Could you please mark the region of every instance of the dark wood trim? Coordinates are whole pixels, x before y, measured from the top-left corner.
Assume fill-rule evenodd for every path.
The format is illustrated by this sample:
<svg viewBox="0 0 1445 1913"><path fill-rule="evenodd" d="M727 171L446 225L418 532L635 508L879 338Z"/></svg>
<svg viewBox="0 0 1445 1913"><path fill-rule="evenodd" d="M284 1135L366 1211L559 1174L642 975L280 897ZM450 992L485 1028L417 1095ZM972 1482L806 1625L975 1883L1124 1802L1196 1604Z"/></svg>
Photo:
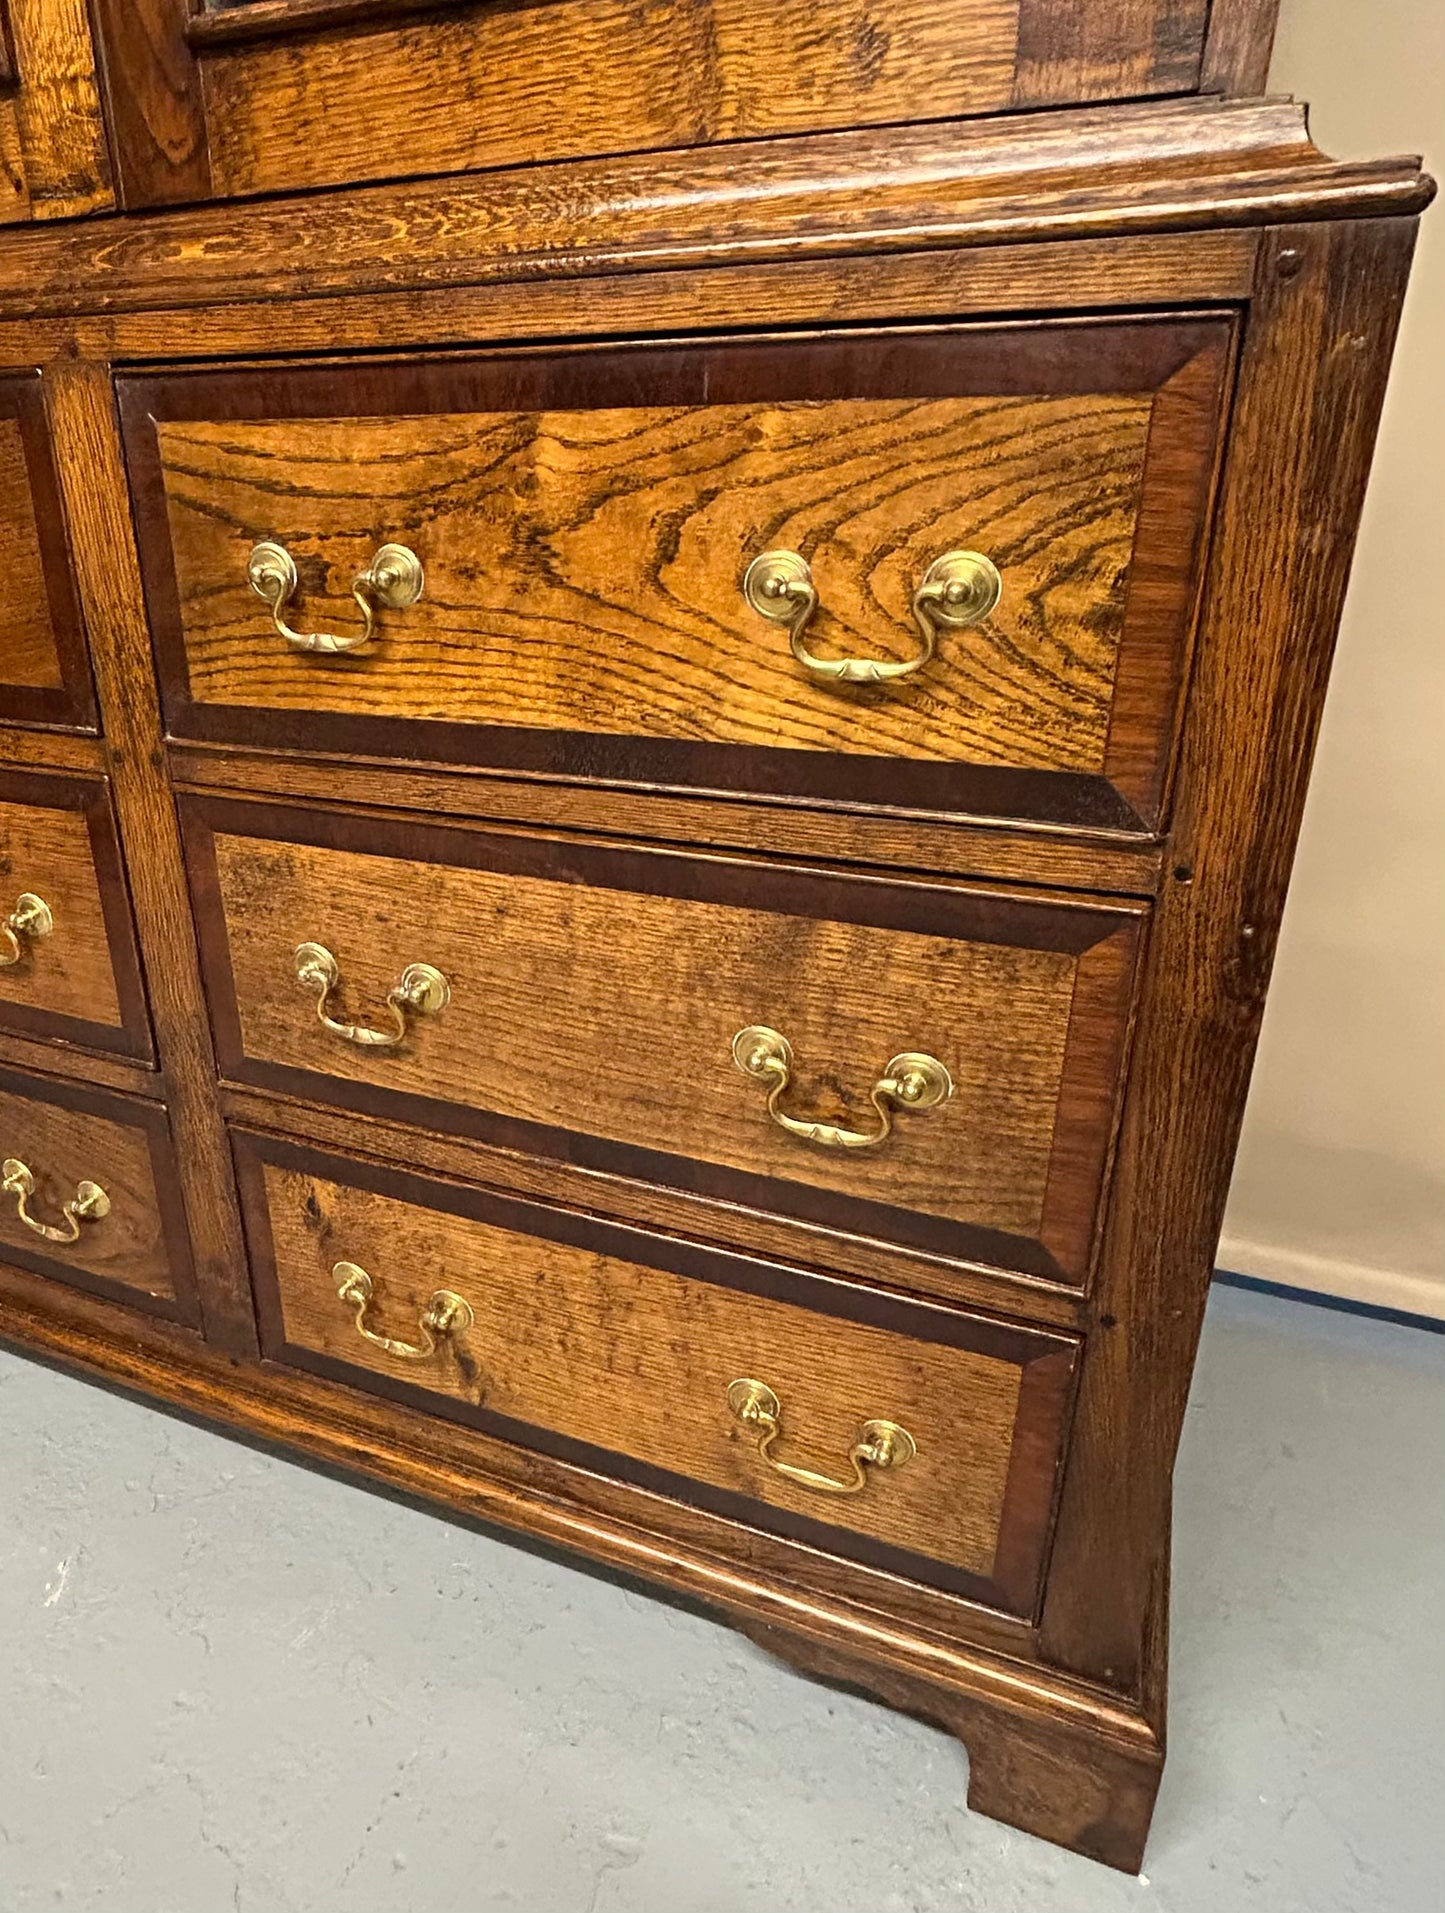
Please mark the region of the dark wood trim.
<svg viewBox="0 0 1445 1913"><path fill-rule="evenodd" d="M1147 1617L1167 1536L1171 1473L1263 1006L1414 235L1413 221L1369 221L1281 230L1268 240L1248 326L1176 786L1172 881L1166 882L1154 924L1096 1296L1098 1326L1087 1344L1041 1632L1047 1658L1123 1693L1139 1693L1147 1655Z"/></svg>
<svg viewBox="0 0 1445 1913"><path fill-rule="evenodd" d="M1196 590L1200 529L1206 519L1229 351L1229 320L1197 313L863 330L804 335L593 346L212 371L161 368L117 383L149 611L170 735L205 742L436 760L634 788L729 793L999 818L1119 832L1146 830L1156 823ZM1115 393L1157 393L1133 557L1146 575L1130 595L1116 664L1125 712L1115 714L1104 775L667 739L346 715L325 709L326 677L318 673L315 710L264 710L193 701L156 428L161 421L374 416L818 399Z"/></svg>
<svg viewBox="0 0 1445 1913"><path fill-rule="evenodd" d="M443 1184L358 1159L326 1156L313 1147L232 1130L264 1355L530 1447L582 1468L597 1468L655 1494L676 1498L973 1600L1021 1612L1030 1612L1039 1579L1076 1347L1055 1334L1000 1323L826 1277L456 1184ZM1010 1534L1008 1585L876 1542L822 1520L803 1517L495 1413L286 1341L261 1167L266 1162L408 1203L753 1295L762 1295L844 1320L869 1324L898 1335L980 1353L1031 1370L1045 1364L1045 1374L1016 1411L1052 1414L1052 1427L1037 1436L1045 1456L1029 1446L1010 1469L1000 1534L1020 1518L1034 1522L1032 1538Z"/></svg>
<svg viewBox="0 0 1445 1913"><path fill-rule="evenodd" d="M95 31L97 63L113 158L117 201L122 210L207 199L212 189L201 75L186 38L190 0L89 0Z"/></svg>
<svg viewBox="0 0 1445 1913"><path fill-rule="evenodd" d="M149 1061L153 1060L149 1014L129 900L127 882L114 822L108 780L41 771L0 768L0 801L78 812L84 817L97 884L120 1017L119 1025L97 1022L11 1001L0 1001L0 1025L16 1032Z"/></svg>
<svg viewBox="0 0 1445 1913"><path fill-rule="evenodd" d="M45 413L41 375L34 369L0 373L0 417L14 420L20 428L49 613L50 632L59 661L62 682L59 688L0 684L0 718L18 723L59 726L90 731L96 727L96 708L84 632L74 581L52 446Z"/></svg>
<svg viewBox="0 0 1445 1913"><path fill-rule="evenodd" d="M150 1063L154 1060L149 1011L142 975L129 893L129 884L116 830L108 780L93 790L84 806L94 865L97 875L123 1029L129 1040L129 1052Z"/></svg>
<svg viewBox="0 0 1445 1913"><path fill-rule="evenodd" d="M159 1297L75 1267L64 1259L17 1244L6 1244L0 1259L103 1297L187 1326L196 1326L199 1318L190 1243L179 1195L173 1147L166 1111L160 1104L120 1095L85 1082L35 1076L0 1066L0 1089L13 1096L91 1115L116 1125L142 1130L147 1140L173 1297Z"/></svg>
<svg viewBox="0 0 1445 1913"><path fill-rule="evenodd" d="M449 7L470 4L472 0L253 0L245 6L217 11L198 9L192 0L184 30L187 43L203 51L213 47L232 47L258 41L307 34L335 28L383 26L407 16L425 12L435 14Z"/></svg>
<svg viewBox="0 0 1445 1913"><path fill-rule="evenodd" d="M999 1536L990 1578L1000 1593L1000 1605L1035 1619L1044 1587L1043 1565L1048 1558L1068 1442L1057 1438L1055 1431L1068 1429L1078 1368L1079 1349L1060 1350L1027 1364L1022 1373Z"/></svg>
<svg viewBox="0 0 1445 1913"><path fill-rule="evenodd" d="M1076 972L1054 1130L1050 1169L1038 1241L1055 1265L1085 1286L1092 1274L1097 1234L1103 1212L1127 1074L1126 1068L1146 925L1138 936L1104 938L1080 955ZM1129 1006L1121 1017L1120 1003Z"/></svg>
<svg viewBox="0 0 1445 1913"><path fill-rule="evenodd" d="M1278 0L1211 0L1199 85L1201 92L1257 98L1267 92L1270 61L1277 21Z"/></svg>
<svg viewBox="0 0 1445 1913"><path fill-rule="evenodd" d="M301 813L276 804L184 795L179 805L202 965L222 1081L345 1108L689 1194L921 1251L946 1261L1016 1271L1068 1286L1084 1286L1112 1125L1087 1138L1081 1127L1096 1106L1068 1072L1097 1065L1107 1014L1102 991L1113 986L1114 1053L1121 1060L1143 903L1031 897L665 850L486 832L334 810ZM560 881L967 939L1079 953L1112 943L1122 952L1085 973L1085 1006L1067 1049L1059 1104L1065 1124L1051 1154L1046 1212L1053 1243L795 1182L315 1071L251 1058L246 1054L212 840L215 832L540 876ZM1119 1092L1115 1082L1103 1092L1106 1110Z"/></svg>
<svg viewBox="0 0 1445 1913"><path fill-rule="evenodd" d="M20 74L15 55L13 31L11 26L9 0L0 0L0 88L12 87L19 83Z"/></svg>
<svg viewBox="0 0 1445 1913"><path fill-rule="evenodd" d="M1104 777L1150 827L1159 828L1167 810L1167 777L1182 713L1181 691L1187 681L1229 397L1237 351L1237 326L1219 323L1213 341L1172 374L1159 389L1151 415L1104 759Z"/></svg>

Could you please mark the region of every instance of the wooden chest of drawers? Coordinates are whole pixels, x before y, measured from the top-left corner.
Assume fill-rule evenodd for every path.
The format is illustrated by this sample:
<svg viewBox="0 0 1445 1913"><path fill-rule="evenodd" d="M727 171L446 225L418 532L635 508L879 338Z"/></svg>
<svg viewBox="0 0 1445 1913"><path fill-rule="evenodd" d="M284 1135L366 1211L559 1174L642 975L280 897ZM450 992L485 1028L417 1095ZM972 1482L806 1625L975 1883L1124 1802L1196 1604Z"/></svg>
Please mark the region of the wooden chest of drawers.
<svg viewBox="0 0 1445 1913"><path fill-rule="evenodd" d="M99 1376L703 1599L797 1662L946 1723L968 1743L973 1805L1120 1867L1138 1866L1163 1758L1170 1473L1414 228L1432 189L1413 164L1331 165L1289 104L1147 96L1257 84L1268 11L1243 5L886 7L894 38L850 80L827 52L795 10L716 0L717 53L689 104L644 83L698 27L700 5L143 4L152 37L122 41L109 2L96 7L121 203L195 205L14 232L0 244L0 519L13 569L0 643L0 1334ZM448 180L378 183L344 88L359 47L386 61L416 118L403 172L493 166ZM616 45L563 121L472 85L536 48L534 105L562 86L559 48ZM336 136L304 143L256 103L283 79ZM788 44L808 85L758 88L759 60ZM937 65L928 123L831 132L917 118L898 89ZM168 46L177 119L158 121L155 63Z"/></svg>

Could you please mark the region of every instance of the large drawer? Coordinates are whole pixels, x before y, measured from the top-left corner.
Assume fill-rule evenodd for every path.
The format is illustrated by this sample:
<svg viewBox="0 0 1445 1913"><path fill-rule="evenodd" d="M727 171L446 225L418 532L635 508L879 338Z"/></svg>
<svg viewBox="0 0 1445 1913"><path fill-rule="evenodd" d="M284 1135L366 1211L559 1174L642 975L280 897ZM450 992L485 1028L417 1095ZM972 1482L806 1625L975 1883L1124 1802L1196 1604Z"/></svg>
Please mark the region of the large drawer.
<svg viewBox="0 0 1445 1913"><path fill-rule="evenodd" d="M0 719L77 728L94 727L94 699L38 372L0 374L0 536L4 542L6 578L0 597Z"/></svg>
<svg viewBox="0 0 1445 1913"><path fill-rule="evenodd" d="M220 1071L232 1082L328 1100L940 1254L1083 1283L1115 1113L1144 906L879 879L757 862L201 797L181 800Z"/></svg>
<svg viewBox="0 0 1445 1913"><path fill-rule="evenodd" d="M165 1110L158 1105L85 1086L0 1069L0 1259L159 1315L194 1324L196 1308L188 1238L180 1203L174 1154Z"/></svg>
<svg viewBox="0 0 1445 1913"><path fill-rule="evenodd" d="M0 1028L148 1058L151 1053L149 1025L128 896L106 780L24 771L0 771Z"/></svg>
<svg viewBox="0 0 1445 1913"><path fill-rule="evenodd" d="M148 598L172 733L182 737L442 759L583 778L1146 831L1159 820L1185 668L1229 357L1230 321L1195 318L933 329L813 338L128 377L119 386Z"/></svg>
<svg viewBox="0 0 1445 1913"><path fill-rule="evenodd" d="M920 1303L500 1195L329 1156L274 1137L235 1136L265 1354L443 1414L581 1465L1018 1613L1032 1610L1044 1557L1077 1349L1074 1339Z"/></svg>

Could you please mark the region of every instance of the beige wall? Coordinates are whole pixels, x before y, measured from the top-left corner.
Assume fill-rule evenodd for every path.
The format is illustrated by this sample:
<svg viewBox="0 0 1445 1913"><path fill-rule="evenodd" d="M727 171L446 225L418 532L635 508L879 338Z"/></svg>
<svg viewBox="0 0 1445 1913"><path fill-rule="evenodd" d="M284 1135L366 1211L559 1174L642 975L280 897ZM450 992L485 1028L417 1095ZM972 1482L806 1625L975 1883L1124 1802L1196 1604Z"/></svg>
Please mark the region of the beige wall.
<svg viewBox="0 0 1445 1913"><path fill-rule="evenodd" d="M1445 199L1425 215L1369 493L1218 1265L1255 1276L1445 1317ZM1438 178L1445 169L1445 0L1283 0L1270 88L1309 100L1315 142L1336 157L1421 152Z"/></svg>

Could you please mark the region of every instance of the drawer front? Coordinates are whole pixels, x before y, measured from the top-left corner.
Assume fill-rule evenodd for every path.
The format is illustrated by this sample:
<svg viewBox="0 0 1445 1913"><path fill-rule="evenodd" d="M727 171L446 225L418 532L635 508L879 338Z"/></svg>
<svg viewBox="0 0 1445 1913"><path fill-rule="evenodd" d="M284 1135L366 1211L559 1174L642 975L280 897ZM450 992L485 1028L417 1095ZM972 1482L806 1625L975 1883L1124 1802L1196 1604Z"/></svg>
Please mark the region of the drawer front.
<svg viewBox="0 0 1445 1913"><path fill-rule="evenodd" d="M23 772L0 773L0 1028L148 1058L151 1053L148 1021L126 885L105 781Z"/></svg>
<svg viewBox="0 0 1445 1913"><path fill-rule="evenodd" d="M687 855L191 797L182 801L221 1073L237 1083L316 1097L966 1260L982 1260L1075 1282L1084 1278L1113 1121L1143 906L1037 899ZM954 1083L948 1101L910 1109L890 1064L913 1053L937 1059ZM428 964L447 981L446 1007L397 1007L403 970ZM736 1042L750 1028L778 1032L792 1049L791 1081L779 1090L775 1067L744 1073L763 1037ZM778 1120L836 1125L858 1139L892 1131L874 1147L799 1135ZM315 970L303 944L331 953L333 987Z"/></svg>
<svg viewBox="0 0 1445 1913"><path fill-rule="evenodd" d="M187 1235L179 1203L176 1169L165 1111L159 1106L80 1085L0 1070L0 1259L166 1317L194 1324L197 1318Z"/></svg>
<svg viewBox="0 0 1445 1913"><path fill-rule="evenodd" d="M1158 821L1186 658L1231 332L1226 320L928 330L834 338L122 380L122 403L150 607L173 732L184 737L449 759L621 783L735 790L1140 831ZM352 641L366 630L351 588L384 544L404 546L421 564L421 597L407 605L376 603L368 645L340 654L301 649L274 627L270 602L297 638ZM247 581L257 543L284 547L296 587L274 575L267 601ZM850 671L917 667L875 684L827 677L843 660ZM991 613L982 557L996 570L1002 593ZM939 595L945 573L963 584L959 606Z"/></svg>
<svg viewBox="0 0 1445 1913"><path fill-rule="evenodd" d="M0 534L5 546L6 586L0 597L0 719L78 728L94 728L94 701L38 373L0 374Z"/></svg>
<svg viewBox="0 0 1445 1913"><path fill-rule="evenodd" d="M1051 1514L1076 1347L1071 1339L921 1304L507 1197L334 1158L268 1137L236 1137L266 1354L448 1415L556 1456L1018 1612L1033 1607ZM767 1421L744 1419L734 1383L753 1381L772 1393L778 1432L763 1455ZM843 1495L773 1465L857 1488ZM903 1436L861 1431L870 1422L888 1423ZM873 1438L879 1459L849 1457Z"/></svg>

